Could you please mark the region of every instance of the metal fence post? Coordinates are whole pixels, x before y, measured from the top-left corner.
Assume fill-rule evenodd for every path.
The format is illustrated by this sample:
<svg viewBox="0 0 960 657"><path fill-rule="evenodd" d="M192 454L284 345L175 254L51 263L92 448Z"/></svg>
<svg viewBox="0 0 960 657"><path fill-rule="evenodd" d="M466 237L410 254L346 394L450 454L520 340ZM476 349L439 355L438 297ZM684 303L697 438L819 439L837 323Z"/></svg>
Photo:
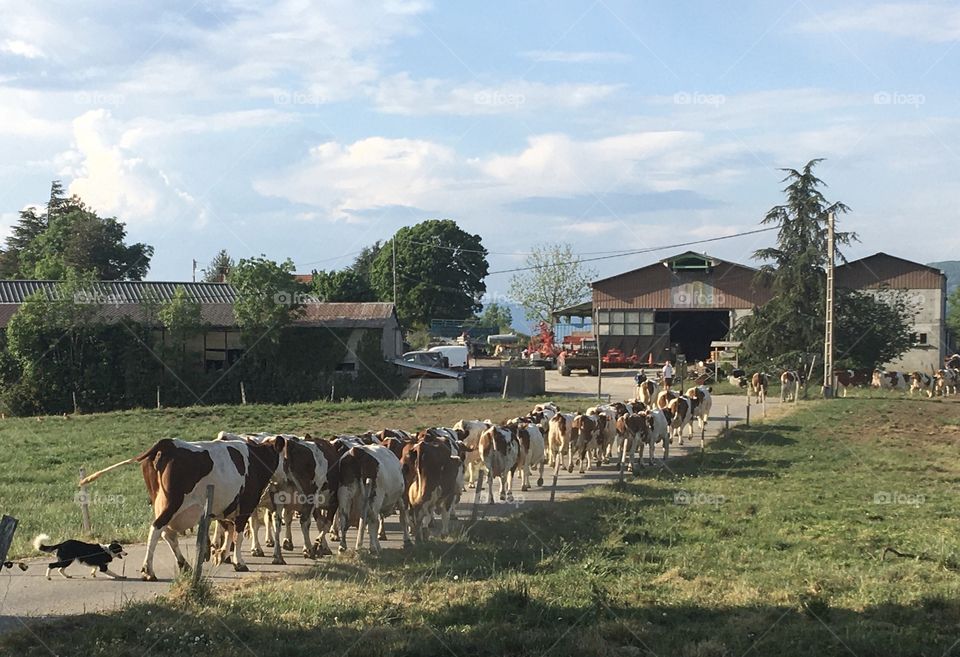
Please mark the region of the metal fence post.
<svg viewBox="0 0 960 657"><path fill-rule="evenodd" d="M13 539L14 534L18 525L18 520L12 516L3 515L0 519L0 570L6 561L7 554Z"/></svg>
<svg viewBox="0 0 960 657"><path fill-rule="evenodd" d="M195 562L192 576L192 580L194 587L198 584L200 580L202 572L202 565L209 550L209 532L210 518L212 511L214 489L214 485L212 484L206 486L206 501L204 513L201 517L197 530L197 540Z"/></svg>
<svg viewBox="0 0 960 657"><path fill-rule="evenodd" d="M86 485L81 485L79 488L78 498L81 508L82 530L85 535L90 535L92 531L91 521L89 509L89 504L88 491ZM85 468L81 467L79 473L81 481L86 477Z"/></svg>

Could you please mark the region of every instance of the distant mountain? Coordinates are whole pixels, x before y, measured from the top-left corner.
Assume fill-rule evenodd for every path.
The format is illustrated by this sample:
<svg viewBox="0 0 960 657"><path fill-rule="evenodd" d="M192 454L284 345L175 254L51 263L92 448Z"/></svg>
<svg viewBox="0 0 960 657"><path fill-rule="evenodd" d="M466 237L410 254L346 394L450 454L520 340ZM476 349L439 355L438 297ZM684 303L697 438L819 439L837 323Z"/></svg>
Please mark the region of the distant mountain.
<svg viewBox="0 0 960 657"><path fill-rule="evenodd" d="M947 275L947 282L948 294L960 285L960 261L944 261L929 263L928 266L939 268Z"/></svg>

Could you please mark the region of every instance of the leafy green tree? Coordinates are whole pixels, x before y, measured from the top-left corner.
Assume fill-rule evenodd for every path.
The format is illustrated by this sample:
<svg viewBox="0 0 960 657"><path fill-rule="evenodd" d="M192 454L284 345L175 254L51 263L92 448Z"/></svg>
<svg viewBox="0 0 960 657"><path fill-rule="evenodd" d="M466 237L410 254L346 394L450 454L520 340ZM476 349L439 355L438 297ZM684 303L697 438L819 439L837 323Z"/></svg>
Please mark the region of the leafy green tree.
<svg viewBox="0 0 960 657"><path fill-rule="evenodd" d="M402 228L381 248L371 267L371 284L380 299L393 299L393 248L396 247L397 310L402 322L408 325L416 322L426 324L433 318L467 318L481 309L480 299L486 290L484 280L488 271L487 253L479 235L473 235L461 230L453 220L427 220L416 225Z"/></svg>
<svg viewBox="0 0 960 657"><path fill-rule="evenodd" d="M476 326L496 329L506 331L510 330L513 321L511 309L507 305L496 302L492 302L485 305L483 311L471 324Z"/></svg>
<svg viewBox="0 0 960 657"><path fill-rule="evenodd" d="M772 300L738 325L735 334L744 341L744 357L750 363L772 363L781 367L795 367L805 354L820 352L823 343L827 222L830 211L842 215L850 210L844 203L827 201L820 189L826 184L814 175L813 170L822 159L810 160L801 170L786 169L785 202L770 209L760 223L778 227L777 246L756 251L753 257L765 262L758 273L757 284L769 284L773 292ZM848 245L857 237L853 233L837 231L835 237L839 259L844 259L839 248Z"/></svg>
<svg viewBox="0 0 960 657"><path fill-rule="evenodd" d="M161 304L158 313L158 317L165 330L167 347L165 355L173 360L175 372L182 373L187 369L189 360L188 345L190 340L203 333L202 309L200 303L188 295L185 289L182 285L176 288L171 299Z"/></svg>
<svg viewBox="0 0 960 657"><path fill-rule="evenodd" d="M960 287L957 287L950 295L948 299L948 306L946 323L956 341L960 337Z"/></svg>
<svg viewBox="0 0 960 657"><path fill-rule="evenodd" d="M101 218L76 196L65 198L60 181L54 181L47 206L43 214L32 208L21 212L20 219L13 229L0 259L0 274L10 277L62 280L66 278L68 270L90 272L96 280L141 280L148 270L154 248L141 243L126 245L126 227L115 218Z"/></svg>
<svg viewBox="0 0 960 657"><path fill-rule="evenodd" d="M203 282L226 282L232 269L235 265L233 258L231 258L226 249L221 249L214 257L205 269L203 269Z"/></svg>
<svg viewBox="0 0 960 657"><path fill-rule="evenodd" d="M364 274L350 268L338 271L313 271L312 288L319 299L330 302L362 302L377 301L377 296L370 285L369 279Z"/></svg>
<svg viewBox="0 0 960 657"><path fill-rule="evenodd" d="M837 367L853 369L872 369L898 358L911 348L914 340L912 330L916 310L911 308L905 295L901 291L890 290L877 294L851 290L837 290L835 297L835 314L836 324L835 341L836 349L835 360Z"/></svg>
<svg viewBox="0 0 960 657"><path fill-rule="evenodd" d="M525 266L527 270L516 274L510 280L510 294L523 308L528 319L552 324L554 312L581 302L589 298L591 290L591 282L596 276L596 271L585 266L579 257L573 253L571 245L566 243L534 246L533 251L527 256Z"/></svg>
<svg viewBox="0 0 960 657"><path fill-rule="evenodd" d="M234 304L234 313L242 334L244 343L248 350L259 344L278 344L282 329L290 325L293 319L302 313L302 297L306 287L296 282L293 274L295 270L294 263L288 259L280 264L261 256L248 259L241 259L230 273L229 281L236 290L237 298Z"/></svg>

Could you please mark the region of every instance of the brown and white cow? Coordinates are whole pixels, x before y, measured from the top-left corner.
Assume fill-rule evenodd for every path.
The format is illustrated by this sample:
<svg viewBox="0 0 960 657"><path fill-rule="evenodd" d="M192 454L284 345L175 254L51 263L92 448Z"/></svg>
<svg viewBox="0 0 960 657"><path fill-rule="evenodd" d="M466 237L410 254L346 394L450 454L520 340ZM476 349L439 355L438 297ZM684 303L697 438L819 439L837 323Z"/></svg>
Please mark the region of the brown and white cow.
<svg viewBox="0 0 960 657"><path fill-rule="evenodd" d="M937 371L935 375L935 380L934 387L937 394L943 396L950 394L956 394L960 385L960 370L951 368L946 368Z"/></svg>
<svg viewBox="0 0 960 657"><path fill-rule="evenodd" d="M900 371L892 371L874 370L871 386L884 390L893 390L906 391L908 386L908 381L906 376Z"/></svg>
<svg viewBox="0 0 960 657"><path fill-rule="evenodd" d="M638 400L630 400L624 403L629 413L638 413L642 412L647 409L650 405Z"/></svg>
<svg viewBox="0 0 960 657"><path fill-rule="evenodd" d="M407 509L408 518L414 538L419 542L423 540L435 513L441 516L441 535L446 535L449 530L450 517L462 490L463 463L459 457L451 456L449 448L441 443L427 440L408 444L404 447L401 464L405 487L404 503Z"/></svg>
<svg viewBox="0 0 960 657"><path fill-rule="evenodd" d="M649 428L646 415L642 413L631 413L618 417L616 424L616 428L621 447L620 453L616 461L617 465L621 465L622 460L628 460L632 471L636 471L636 451L639 446L641 463L643 458L644 444L649 442ZM651 444L650 455L650 462L652 463L652 454L653 450Z"/></svg>
<svg viewBox="0 0 960 657"><path fill-rule="evenodd" d="M481 434L492 426L492 422L477 420L460 420L453 425L453 430L457 432L463 442L469 450L466 460L466 477L467 487L472 488L476 485L477 473L480 466L480 457L478 447Z"/></svg>
<svg viewBox="0 0 960 657"><path fill-rule="evenodd" d="M638 386L638 400L648 407L654 404L657 396L657 386L655 381L647 379Z"/></svg>
<svg viewBox="0 0 960 657"><path fill-rule="evenodd" d="M349 526L357 526L356 550L360 548L365 529L369 536L369 546L372 553L380 554L379 533L382 517L389 516L399 509L405 544L410 544L409 525L403 500L405 488L404 479L399 460L389 449L380 445L357 445L349 448L338 460L330 470L331 488L336 501L340 530L338 551L346 551L346 532Z"/></svg>
<svg viewBox="0 0 960 657"><path fill-rule="evenodd" d="M519 445L517 469L521 472L521 492L530 490L529 480L532 468L538 470L537 486L543 486L543 476L546 454L546 449L544 437L538 425L531 422L523 422L521 418L517 422L512 421L507 423L508 428L515 430Z"/></svg>
<svg viewBox="0 0 960 657"><path fill-rule="evenodd" d="M559 413L549 420L549 427L547 439L548 453L548 465L556 467L557 463L563 468L565 454L572 469L572 425L575 414L565 413Z"/></svg>
<svg viewBox="0 0 960 657"><path fill-rule="evenodd" d="M855 386L866 386L871 384L872 378L872 371L868 370L837 370L835 373L838 391L842 388L842 396L846 398L848 388Z"/></svg>
<svg viewBox="0 0 960 657"><path fill-rule="evenodd" d="M756 399L756 404L761 404L765 403L769 385L769 379L768 375L762 372L757 372L752 375L750 382L751 390Z"/></svg>
<svg viewBox="0 0 960 657"><path fill-rule="evenodd" d="M681 446L684 444L683 439L683 428L689 426L691 439L693 434L693 401L688 397L684 395L671 400L667 408L670 412L672 418L671 427L671 435L677 437Z"/></svg>
<svg viewBox="0 0 960 657"><path fill-rule="evenodd" d="M949 369L960 370L960 354L954 354L945 358L944 363L944 369Z"/></svg>
<svg viewBox="0 0 960 657"><path fill-rule="evenodd" d="M792 370L786 370L780 376L780 381L781 385L780 398L780 402L795 401L798 399L800 386L800 376L798 371Z"/></svg>
<svg viewBox="0 0 960 657"><path fill-rule="evenodd" d="M697 420L701 436L701 447L704 447L704 440L705 428L707 424L712 407L712 388L701 385L687 390L686 395L690 402L690 410L692 417ZM691 419L691 437L693 429Z"/></svg>
<svg viewBox="0 0 960 657"><path fill-rule="evenodd" d="M282 478L285 439L278 436L260 441L222 441L188 442L177 439L162 439L140 455L113 465L85 478L80 485L86 485L111 470L126 464L139 463L154 512L154 518L150 528L146 555L141 571L144 580L156 581L153 563L155 549L161 536L168 543L180 568L185 570L187 562L178 545L177 534L197 525L204 511L207 485L214 485L212 517L228 526L226 546L233 545L233 569L243 572L248 570L242 555L243 530L259 502L263 491L271 479Z"/></svg>
<svg viewBox="0 0 960 657"><path fill-rule="evenodd" d="M925 393L930 397L934 396L935 377L931 375L918 371L910 372L909 379L909 392L911 396L916 392Z"/></svg>
<svg viewBox="0 0 960 657"><path fill-rule="evenodd" d="M680 393L672 390L663 390L658 393L656 400L656 407L662 409L667 408L672 400L680 397Z"/></svg>
<svg viewBox="0 0 960 657"><path fill-rule="evenodd" d="M592 467L592 457L596 457L599 465L601 453L604 447L604 437L607 421L607 416L602 414L596 415L577 414L572 421L571 439L573 448L579 454L580 464L580 471L582 475L587 467ZM573 465L572 460L568 465L568 472L573 472Z"/></svg>
<svg viewBox="0 0 960 657"><path fill-rule="evenodd" d="M478 447L480 458L487 472L489 479L489 486L488 503L493 504L493 479L500 479L499 500L513 500L512 487L513 476L519 456L520 445L515 433L506 427L492 426L481 434Z"/></svg>
<svg viewBox="0 0 960 657"><path fill-rule="evenodd" d="M652 409L645 412L646 417L649 429L650 463L653 463L655 447L658 442L663 444L663 453L662 460L666 461L669 456L669 446L671 441L670 434L670 429L673 418L669 409Z"/></svg>

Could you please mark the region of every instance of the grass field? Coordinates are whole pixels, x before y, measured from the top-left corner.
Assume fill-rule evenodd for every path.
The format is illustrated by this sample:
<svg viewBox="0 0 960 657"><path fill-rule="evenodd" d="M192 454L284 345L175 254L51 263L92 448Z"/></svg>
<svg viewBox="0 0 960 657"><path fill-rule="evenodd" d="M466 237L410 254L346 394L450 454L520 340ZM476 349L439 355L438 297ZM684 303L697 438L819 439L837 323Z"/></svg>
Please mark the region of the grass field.
<svg viewBox="0 0 960 657"><path fill-rule="evenodd" d="M200 602L183 597L160 603L135 605L119 613L63 620L44 630L43 641L57 654L81 654L222 655L248 654L321 655L691 655L943 655L957 642L960 613L960 495L959 490L960 404L902 399L850 399L802 404L792 415L747 429L736 429L707 447L706 453L673 461L673 476L647 473L624 486L597 488L578 498L536 508L502 521L485 521L463 529L461 536L399 552L387 551L380 560L353 553L321 561L309 574L276 580L254 580ZM0 653L28 656L50 654L32 637L22 633L0 637ZM916 557L882 556L887 546Z"/></svg>
<svg viewBox="0 0 960 657"><path fill-rule="evenodd" d="M414 403L409 401L232 406L216 406L121 412L63 418L59 416L0 420L0 511L21 519L10 554L13 559L34 553L28 542L40 531L55 537L80 535L81 524L76 485L81 466L89 473L142 452L161 437L178 437L190 440L212 440L220 430L238 431L273 431L326 436L389 427L410 429L451 424L462 417L502 419L530 410L531 400L479 400L453 399ZM119 539L124 542L144 540L151 515L139 468L125 467L99 480L88 492L94 535L101 540Z"/></svg>

